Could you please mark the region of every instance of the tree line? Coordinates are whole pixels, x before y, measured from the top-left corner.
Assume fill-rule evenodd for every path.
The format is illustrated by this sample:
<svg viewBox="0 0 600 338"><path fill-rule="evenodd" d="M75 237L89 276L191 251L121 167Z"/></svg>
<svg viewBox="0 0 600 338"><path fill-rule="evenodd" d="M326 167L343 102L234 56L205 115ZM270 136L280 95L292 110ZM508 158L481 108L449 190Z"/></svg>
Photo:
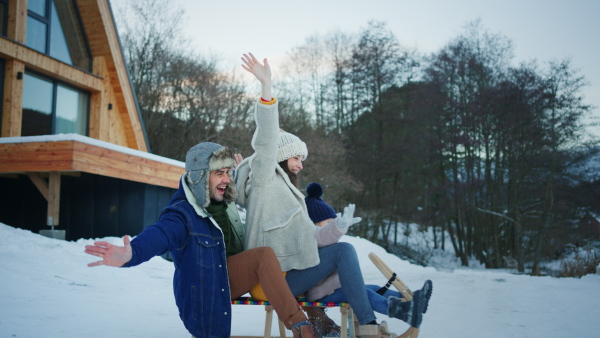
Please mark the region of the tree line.
<svg viewBox="0 0 600 338"><path fill-rule="evenodd" d="M541 263L552 258L562 245L598 239L598 234L580 223L584 215L600 214L600 184L597 167L589 164L598 154L598 141L586 136L584 121L595 108L585 103L582 90L588 83L568 58L540 64L536 60L514 65L512 40L502 35L488 31L477 19L437 52L426 55L402 46L384 22L371 21L358 33L331 32L309 36L304 43L288 52L286 63L281 66L282 80L273 86L280 105L281 127L305 140L310 152L300 179L302 189L311 181L323 184L326 201L339 211L348 203L355 203L364 221L350 229L352 234L368 238L392 252L402 252L396 234L407 231L406 223L418 223L423 229L434 228L434 247L444 249L449 242L464 266L472 256L490 268L502 267L504 255L516 258L521 272L527 267L538 274ZM201 141L222 143L247 156L251 154L250 140L254 131L253 109L256 95L234 72L221 70L218 57L207 57L186 49L180 19L182 12L161 0L128 4L133 19L119 20L120 37L153 153L184 161L186 150Z"/></svg>

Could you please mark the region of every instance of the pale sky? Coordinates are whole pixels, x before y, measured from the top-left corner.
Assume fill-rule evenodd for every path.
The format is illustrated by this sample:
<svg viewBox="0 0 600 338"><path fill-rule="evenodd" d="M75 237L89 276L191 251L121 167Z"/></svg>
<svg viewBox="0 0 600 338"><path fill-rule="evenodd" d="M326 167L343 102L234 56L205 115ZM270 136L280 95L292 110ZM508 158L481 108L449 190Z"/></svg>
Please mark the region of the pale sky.
<svg viewBox="0 0 600 338"><path fill-rule="evenodd" d="M240 55L250 51L260 58L279 59L294 47L300 46L307 37L316 33L323 34L336 30L348 33L358 33L371 20L385 21L403 46L425 53L436 52L462 32L466 23L480 18L483 27L494 33L500 33L513 40L515 57L513 65L535 59L541 62L571 57L574 68L578 68L591 84L583 92L587 103L600 107L600 68L596 64L600 54L600 0L381 0L304 0L300 1L278 0L218 0L208 1L186 0L173 0L183 7L186 12L182 21L193 46L203 53L213 53L223 57L226 64L241 64ZM600 108L595 108L594 115L600 118ZM125 0L111 0L117 2Z"/></svg>

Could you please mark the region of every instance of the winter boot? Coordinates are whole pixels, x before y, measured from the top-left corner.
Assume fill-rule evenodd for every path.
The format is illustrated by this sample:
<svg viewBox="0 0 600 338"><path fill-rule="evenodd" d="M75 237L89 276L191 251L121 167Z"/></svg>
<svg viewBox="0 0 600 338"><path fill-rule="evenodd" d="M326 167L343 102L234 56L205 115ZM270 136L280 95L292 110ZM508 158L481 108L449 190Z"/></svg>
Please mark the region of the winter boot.
<svg viewBox="0 0 600 338"><path fill-rule="evenodd" d="M431 297L432 282L428 279L421 290L418 290L413 293L413 298L410 302L406 302L394 296L388 298L388 315L401 320L416 328L419 328L422 322L423 313L428 301L426 297L428 293Z"/></svg>
<svg viewBox="0 0 600 338"><path fill-rule="evenodd" d="M397 338L397 335L393 333L390 333L385 321L380 324L370 325L360 325L357 334L357 338Z"/></svg>
<svg viewBox="0 0 600 338"><path fill-rule="evenodd" d="M340 326L335 323L332 319L328 317L323 307L303 307L308 317L308 321L314 326L316 338L327 337L340 337L341 331Z"/></svg>
<svg viewBox="0 0 600 338"><path fill-rule="evenodd" d="M425 296L425 301L423 309L423 313L424 315L427 311L430 298L431 298L433 286L431 280L427 280L421 290L424 292Z"/></svg>
<svg viewBox="0 0 600 338"><path fill-rule="evenodd" d="M313 324L308 323L308 321L304 321L304 322L299 323L294 326L291 328L293 335L294 338L315 338L314 329L312 325Z"/></svg>

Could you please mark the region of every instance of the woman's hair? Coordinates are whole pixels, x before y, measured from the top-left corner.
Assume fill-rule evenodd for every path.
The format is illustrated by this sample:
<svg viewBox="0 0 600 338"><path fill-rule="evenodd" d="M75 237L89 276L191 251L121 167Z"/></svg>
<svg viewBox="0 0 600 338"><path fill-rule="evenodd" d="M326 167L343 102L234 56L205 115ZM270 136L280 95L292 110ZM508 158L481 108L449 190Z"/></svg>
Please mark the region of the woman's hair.
<svg viewBox="0 0 600 338"><path fill-rule="evenodd" d="M288 164L288 160L287 159L278 163L279 165L284 171L288 176L292 184L297 188L299 188L297 174L294 173L289 170Z"/></svg>

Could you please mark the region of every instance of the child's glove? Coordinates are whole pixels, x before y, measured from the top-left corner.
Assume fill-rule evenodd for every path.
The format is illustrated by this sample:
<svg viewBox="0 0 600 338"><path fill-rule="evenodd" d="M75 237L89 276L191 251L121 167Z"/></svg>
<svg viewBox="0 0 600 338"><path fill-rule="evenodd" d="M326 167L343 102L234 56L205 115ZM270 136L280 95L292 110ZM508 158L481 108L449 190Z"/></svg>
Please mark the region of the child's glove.
<svg viewBox="0 0 600 338"><path fill-rule="evenodd" d="M361 221L363 219L359 217L354 217L355 205L353 204L349 204L348 206L344 208L343 213L343 214L338 213L337 224L341 231L347 231L349 227Z"/></svg>

